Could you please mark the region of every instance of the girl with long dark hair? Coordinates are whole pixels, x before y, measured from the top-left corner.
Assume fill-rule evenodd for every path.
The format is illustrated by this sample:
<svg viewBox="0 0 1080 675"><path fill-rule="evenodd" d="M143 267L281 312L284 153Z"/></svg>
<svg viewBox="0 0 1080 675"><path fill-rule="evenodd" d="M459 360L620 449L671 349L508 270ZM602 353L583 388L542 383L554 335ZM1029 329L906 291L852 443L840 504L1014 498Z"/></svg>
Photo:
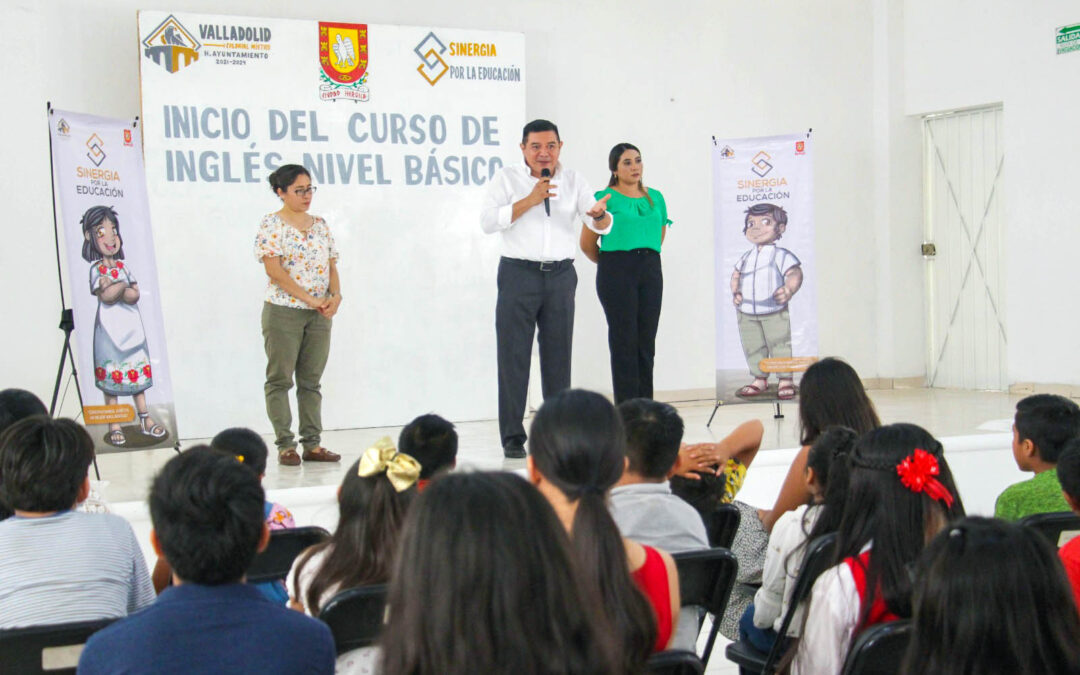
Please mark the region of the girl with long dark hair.
<svg viewBox="0 0 1080 675"><path fill-rule="evenodd" d="M413 458L395 451L389 439L383 439L366 450L362 457L348 469L338 492L339 520L334 534L326 541L309 548L298 556L287 576L291 606L315 617L337 592L358 586L387 583L390 579L394 556L407 511L417 492L415 485L420 473L420 466Z"/></svg>
<svg viewBox="0 0 1080 675"><path fill-rule="evenodd" d="M549 503L524 480L509 473L449 474L432 483L419 497L407 520L388 598L389 617L380 641L382 652L381 672L398 675L580 675L626 673L617 664L616 646L611 629L599 613L597 593L580 578L567 537Z"/></svg>
<svg viewBox="0 0 1080 675"><path fill-rule="evenodd" d="M919 558L913 595L913 629L902 672L911 675L966 675L1011 675L1015 673L1054 673L1060 675L1080 674L1080 619L1056 551L1036 530L996 519L974 517L960 520L938 534Z"/></svg>
<svg viewBox="0 0 1080 675"><path fill-rule="evenodd" d="M807 544L815 538L837 530L848 494L848 460L858 435L846 427L835 426L827 429L809 449L805 478L806 484L813 497L809 503L781 516L769 539L762 575L762 582L740 623L740 639L747 640L761 651L768 651L777 637L777 632L788 610L795 583ZM802 625L802 615L796 615L789 628L789 635L797 637Z"/></svg>
<svg viewBox="0 0 1080 675"><path fill-rule="evenodd" d="M949 522L964 515L964 509L940 443L922 428L911 424L894 424L870 431L859 439L852 453L849 492L837 534L835 566L824 572L814 585L802 637L793 664L793 673L839 672L855 636L870 625L911 616L911 567L929 540Z"/></svg>
<svg viewBox="0 0 1080 675"><path fill-rule="evenodd" d="M622 538L605 502L607 494L626 468L625 433L616 408L600 394L579 390L566 390L546 399L532 421L527 465L531 480L551 503L570 536L577 563L586 583L599 594L603 609L620 642L621 672L638 672L651 652L665 649L670 644L680 605L678 579L673 560L669 554Z"/></svg>
<svg viewBox="0 0 1080 675"><path fill-rule="evenodd" d="M846 426L860 435L880 426L880 420L856 371L842 359L827 357L811 365L804 374L800 382L799 402L800 440L802 447L792 462L773 507L770 511L762 511L760 515L766 530L770 532L781 515L809 501L811 496L804 479L810 447L827 427L835 425Z"/></svg>
<svg viewBox="0 0 1080 675"><path fill-rule="evenodd" d="M614 218L611 231L601 237L583 224L580 244L587 257L597 263L596 288L608 322L608 336L615 403L639 397L652 398L655 345L663 291L663 278L660 257L661 243L670 224L663 195L657 190L645 187L642 180L643 168L640 150L626 142L614 145L609 154L608 164L611 175L608 187L594 194L597 199L608 197L607 208Z"/></svg>

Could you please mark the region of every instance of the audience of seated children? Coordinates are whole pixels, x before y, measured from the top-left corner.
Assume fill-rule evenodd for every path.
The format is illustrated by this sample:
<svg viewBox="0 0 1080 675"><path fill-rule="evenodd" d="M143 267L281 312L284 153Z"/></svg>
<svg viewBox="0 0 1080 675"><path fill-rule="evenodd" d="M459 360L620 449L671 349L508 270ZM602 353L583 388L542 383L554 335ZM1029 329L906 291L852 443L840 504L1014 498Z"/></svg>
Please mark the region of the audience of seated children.
<svg viewBox="0 0 1080 675"><path fill-rule="evenodd" d="M417 492L415 485L421 470L415 459L395 450L387 437L368 449L347 471L338 492L339 519L335 532L328 540L307 549L297 557L287 577L291 607L316 617L332 597L342 590L370 584L384 584L389 581L402 526L408 509Z"/></svg>
<svg viewBox="0 0 1080 675"><path fill-rule="evenodd" d="M928 544L916 567L913 594L913 626L902 672L911 675L995 675L1033 674L1080 675L1080 618L1052 546L1037 531L997 519L969 518L953 523Z"/></svg>
<svg viewBox="0 0 1080 675"><path fill-rule="evenodd" d="M1012 449L1016 464L1022 471L1035 473L1033 478L1011 485L1000 494L995 505L995 516L1012 522L1031 514L1068 511L1069 507L1064 498L1057 476L1056 466L1059 454L1067 442L1080 435L1080 407L1065 397L1047 394L1037 394L1025 398L1018 402L1014 419Z"/></svg>
<svg viewBox="0 0 1080 675"><path fill-rule="evenodd" d="M419 496L408 515L388 597L388 620L380 639L382 653L381 672L420 675L513 675L626 673L611 629L599 609L601 602L596 591L580 578L567 536L548 502L524 480L510 473L456 473L440 478Z"/></svg>
<svg viewBox="0 0 1080 675"><path fill-rule="evenodd" d="M781 515L807 502L810 497L804 478L809 448L827 427L836 425L848 427L860 435L880 426L878 415L856 371L840 358L827 357L811 365L802 376L799 386L799 419L801 448L791 465L772 509L761 513L761 518L766 530L770 532Z"/></svg>
<svg viewBox="0 0 1080 675"><path fill-rule="evenodd" d="M258 551L266 547L270 532L264 517L264 493L256 474L229 456L208 446L196 446L170 460L154 479L148 500L152 523L151 542L156 552L167 559L173 571L174 585L164 591L153 605L94 634L84 647L79 664L80 674L113 673L259 673L264 674L333 673L335 657L333 638L326 624L269 602L256 589L243 583L245 573Z"/></svg>
<svg viewBox="0 0 1080 675"><path fill-rule="evenodd" d="M86 430L72 420L33 415L11 425L0 438L0 488L4 502L11 506L15 514L0 524L0 629L121 617L151 604L155 598L146 563L130 524L121 517L109 514L90 514L73 510L90 493L88 470L94 456L93 442Z"/></svg>
<svg viewBox="0 0 1080 675"><path fill-rule="evenodd" d="M527 463L529 478L553 506L570 537L580 572L590 588L598 589L606 616L620 642L621 672L638 672L651 652L666 649L673 638L680 605L677 571L669 554L622 537L606 505L605 496L622 474L626 465L625 432L613 404L599 394L580 390L565 390L547 398L532 419Z"/></svg>
<svg viewBox="0 0 1080 675"><path fill-rule="evenodd" d="M404 427L400 433L397 447L399 451L416 459L422 467L417 489L423 491L434 477L441 472L452 470L455 466L458 447L458 438L454 425L440 416L433 414L425 414L416 418Z"/></svg>
<svg viewBox="0 0 1080 675"><path fill-rule="evenodd" d="M0 437L8 427L16 422L33 415L48 415L48 410L38 397L29 391L13 388L0 390ZM11 509L4 504L2 494L0 494L0 520L10 517L12 513Z"/></svg>
<svg viewBox="0 0 1080 675"><path fill-rule="evenodd" d="M834 426L825 430L812 445L808 454L805 480L812 497L809 503L782 515L778 520L770 536L764 564L762 585L756 592L753 604L748 606L740 623L740 638L761 651L769 651L777 638L777 633L789 608L794 586L808 543L818 537L836 531L840 522L849 487L847 462L857 437L854 431L845 427ZM788 635L798 637L802 626L803 612L800 607L789 626Z"/></svg>
<svg viewBox="0 0 1080 675"><path fill-rule="evenodd" d="M211 440L210 447L232 456L239 462L253 471L258 477L261 483L265 476L268 454L268 449L262 438L255 432L246 428L236 427L221 431ZM295 523L291 512L279 504L266 500L264 504L264 515L269 529L274 530L294 528ZM289 595L282 581L262 582L254 585L267 599L279 604L286 604ZM172 572L165 559L159 557L152 573L155 590L159 593L171 583Z"/></svg>
<svg viewBox="0 0 1080 675"><path fill-rule="evenodd" d="M1080 515L1080 438L1075 438L1067 443L1058 460L1057 469L1057 475L1060 482L1064 498L1074 514ZM1075 536L1059 548L1059 556L1063 564L1068 577L1077 606L1080 607L1080 536Z"/></svg>
<svg viewBox="0 0 1080 675"><path fill-rule="evenodd" d="M951 521L965 514L940 443L921 427L909 424L895 424L872 430L859 438L852 452L849 493L837 533L836 565L823 573L813 587L802 636L792 667L792 673L839 673L854 638L867 627L911 615L911 567L928 541Z"/></svg>

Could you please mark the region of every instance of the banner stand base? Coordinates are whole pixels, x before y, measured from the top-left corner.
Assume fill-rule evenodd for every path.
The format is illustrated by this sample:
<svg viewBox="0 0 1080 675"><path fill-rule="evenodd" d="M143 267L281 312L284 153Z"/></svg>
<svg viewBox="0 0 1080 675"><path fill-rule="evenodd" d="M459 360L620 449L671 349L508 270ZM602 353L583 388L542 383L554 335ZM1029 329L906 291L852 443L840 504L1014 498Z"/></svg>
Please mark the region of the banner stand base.
<svg viewBox="0 0 1080 675"><path fill-rule="evenodd" d="M72 376L75 382L80 408L80 415L84 406L80 390L78 386L78 379L74 356L71 351L70 341L74 326L73 309L62 309L60 322L58 327L64 332L64 342L61 352L60 361L49 410L50 417L55 415L60 388L67 359L70 357ZM96 480L101 481L101 476L97 463L95 452L93 463Z"/></svg>

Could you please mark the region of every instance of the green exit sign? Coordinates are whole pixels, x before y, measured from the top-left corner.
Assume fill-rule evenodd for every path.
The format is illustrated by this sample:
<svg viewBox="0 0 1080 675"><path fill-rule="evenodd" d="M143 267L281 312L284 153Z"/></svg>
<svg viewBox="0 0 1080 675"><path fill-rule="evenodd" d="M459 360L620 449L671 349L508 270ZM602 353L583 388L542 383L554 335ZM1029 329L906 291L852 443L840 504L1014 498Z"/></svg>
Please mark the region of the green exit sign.
<svg viewBox="0 0 1080 675"><path fill-rule="evenodd" d="M1057 54L1062 54L1080 50L1080 24L1075 25L1059 27L1055 34Z"/></svg>

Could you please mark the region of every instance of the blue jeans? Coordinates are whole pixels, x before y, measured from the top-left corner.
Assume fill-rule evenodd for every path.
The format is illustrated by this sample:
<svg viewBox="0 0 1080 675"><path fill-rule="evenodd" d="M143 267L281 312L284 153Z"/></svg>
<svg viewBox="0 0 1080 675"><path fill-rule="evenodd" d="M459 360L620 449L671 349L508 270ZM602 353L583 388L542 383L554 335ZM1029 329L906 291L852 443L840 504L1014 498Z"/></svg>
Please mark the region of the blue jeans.
<svg viewBox="0 0 1080 675"><path fill-rule="evenodd" d="M739 624L739 632L740 640L747 642L756 649L763 652L769 652L777 638L777 634L773 628L762 629L755 626L753 622L754 610L754 605L750 604L740 619Z"/></svg>

